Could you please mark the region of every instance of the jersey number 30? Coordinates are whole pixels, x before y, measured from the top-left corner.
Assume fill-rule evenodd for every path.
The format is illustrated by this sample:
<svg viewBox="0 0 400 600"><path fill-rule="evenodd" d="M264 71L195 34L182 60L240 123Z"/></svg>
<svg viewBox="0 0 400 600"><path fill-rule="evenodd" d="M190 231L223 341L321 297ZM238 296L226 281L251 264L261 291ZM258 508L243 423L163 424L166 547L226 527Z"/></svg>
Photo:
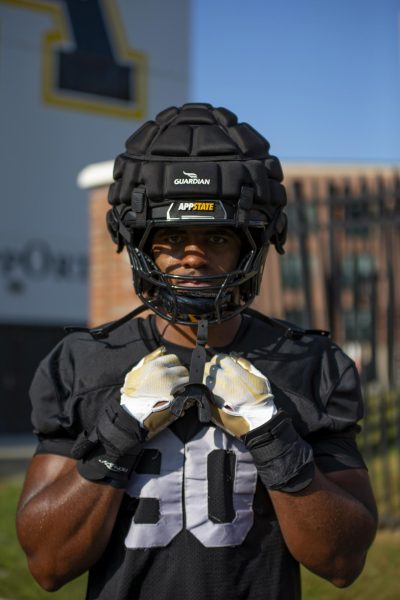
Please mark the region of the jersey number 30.
<svg viewBox="0 0 400 600"><path fill-rule="evenodd" d="M125 541L126 547L132 549L165 546L185 527L206 547L215 547L239 545L243 542L253 523L253 512L252 507L257 479L257 472L250 455L241 443L226 435L222 430L206 426L184 445L171 430L166 429L153 440L147 443L147 448L159 451L161 458L159 474L135 473L127 489L127 493L132 497L143 499L148 498L157 499L159 507L158 520L154 523L138 523L133 519ZM229 522L217 522L209 517L209 498L213 493L210 485L208 471L209 467L208 456L217 449L235 455L232 486L232 499L233 515Z"/></svg>

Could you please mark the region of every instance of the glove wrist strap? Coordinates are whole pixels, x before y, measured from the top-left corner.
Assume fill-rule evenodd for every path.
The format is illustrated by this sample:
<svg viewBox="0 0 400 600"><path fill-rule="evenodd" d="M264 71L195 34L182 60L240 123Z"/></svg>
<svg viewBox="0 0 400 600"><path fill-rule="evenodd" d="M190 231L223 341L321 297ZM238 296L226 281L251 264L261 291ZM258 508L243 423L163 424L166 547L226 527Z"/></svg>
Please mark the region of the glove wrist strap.
<svg viewBox="0 0 400 600"><path fill-rule="evenodd" d="M269 422L242 436L242 440L252 455L255 464L260 478L267 489L283 491L291 493L300 491L309 485L313 478L315 469L312 447L299 436L293 425L291 418L284 411L279 411Z"/></svg>
<svg viewBox="0 0 400 600"><path fill-rule="evenodd" d="M107 484L120 488L125 488L129 480L130 474L137 463L142 453L142 445L145 436L145 432L134 418L125 411L123 407L115 401L105 407L101 413L95 426L90 432L83 431L77 439L72 449L72 457L78 459L77 468L82 477L90 481Z"/></svg>

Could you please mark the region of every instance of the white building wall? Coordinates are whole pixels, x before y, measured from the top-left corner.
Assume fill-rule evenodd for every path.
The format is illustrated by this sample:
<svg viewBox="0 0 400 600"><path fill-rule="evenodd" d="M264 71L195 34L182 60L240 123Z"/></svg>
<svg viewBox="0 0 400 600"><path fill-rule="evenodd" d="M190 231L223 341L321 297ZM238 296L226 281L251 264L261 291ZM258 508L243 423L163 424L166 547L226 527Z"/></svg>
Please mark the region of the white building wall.
<svg viewBox="0 0 400 600"><path fill-rule="evenodd" d="M123 150L125 140L141 123L169 105L181 104L188 100L189 66L189 0L147 0L143 2L128 0L91 0L88 4L71 0L0 0L0 154L1 176L0 263L0 323L61 324L85 321L87 314L87 194L76 185L77 174L88 164L111 159ZM60 89L60 52L76 53L77 48L96 55L100 61L106 50L104 40L110 43L114 62L134 69L135 100L123 100L80 90ZM85 26L86 15L81 11L71 17L69 9L91 4L89 26ZM96 75L100 86L107 80L107 70L101 64ZM93 15L105 26L105 38L93 25ZM85 87L90 78L84 72L78 81ZM92 61L89 74L95 70Z"/></svg>

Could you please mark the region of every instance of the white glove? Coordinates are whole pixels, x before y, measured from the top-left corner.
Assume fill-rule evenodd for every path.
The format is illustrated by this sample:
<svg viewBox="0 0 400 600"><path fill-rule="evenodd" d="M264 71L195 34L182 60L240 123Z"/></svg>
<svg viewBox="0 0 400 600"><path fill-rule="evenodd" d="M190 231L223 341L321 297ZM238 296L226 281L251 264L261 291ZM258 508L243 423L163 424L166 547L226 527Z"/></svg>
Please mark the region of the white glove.
<svg viewBox="0 0 400 600"><path fill-rule="evenodd" d="M121 392L121 404L127 412L133 416L148 433L147 439L151 438L178 418L170 412L170 406L173 399L171 390L177 386L188 382L189 376L187 368L183 366L176 355L166 353L165 347L160 347L142 359L126 376Z"/></svg>
<svg viewBox="0 0 400 600"><path fill-rule="evenodd" d="M204 382L214 395L217 406L212 406L212 421L232 435L238 438L269 421L277 412L274 399L268 379L246 359L233 353L229 355L219 354L214 356L210 362L206 363Z"/></svg>

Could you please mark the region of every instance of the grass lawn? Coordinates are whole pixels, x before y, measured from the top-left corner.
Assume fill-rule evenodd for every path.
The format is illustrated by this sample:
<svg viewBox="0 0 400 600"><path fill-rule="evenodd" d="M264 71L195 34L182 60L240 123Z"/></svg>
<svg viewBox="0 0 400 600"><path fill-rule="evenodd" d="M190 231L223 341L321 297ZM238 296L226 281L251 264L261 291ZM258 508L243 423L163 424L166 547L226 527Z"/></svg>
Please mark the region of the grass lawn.
<svg viewBox="0 0 400 600"><path fill-rule="evenodd" d="M21 486L21 478L0 480L0 600L43 600L51 598L55 600L79 600L84 598L86 577L82 577L55 593L45 593L32 579L27 569L25 558L16 540L15 527L15 509ZM360 577L349 589L337 589L319 578L304 570L302 574L303 586L303 600L397 600L399 596L398 572L400 564L400 532L381 531L378 536L370 552L364 572Z"/></svg>

